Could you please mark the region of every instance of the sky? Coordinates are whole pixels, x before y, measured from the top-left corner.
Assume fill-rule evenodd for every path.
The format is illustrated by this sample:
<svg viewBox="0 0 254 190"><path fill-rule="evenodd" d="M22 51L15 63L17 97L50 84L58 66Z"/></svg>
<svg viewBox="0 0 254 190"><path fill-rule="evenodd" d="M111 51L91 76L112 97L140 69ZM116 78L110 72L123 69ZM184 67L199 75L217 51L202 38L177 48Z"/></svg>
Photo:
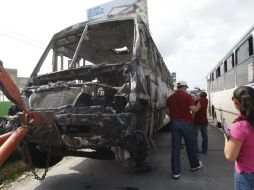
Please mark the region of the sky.
<svg viewBox="0 0 254 190"><path fill-rule="evenodd" d="M154 41L158 48L170 72L176 72L177 80L185 80L191 88L195 87L206 88L206 76L249 29L253 26L254 12L254 0L151 0L147 0L150 31ZM18 69L18 77L29 77L52 36L57 32L67 27L80 22L86 21L86 11L87 9L110 1L107 0L21 0L10 0L6 1L1 1L0 22L0 60L4 62L4 67L9 68Z"/></svg>

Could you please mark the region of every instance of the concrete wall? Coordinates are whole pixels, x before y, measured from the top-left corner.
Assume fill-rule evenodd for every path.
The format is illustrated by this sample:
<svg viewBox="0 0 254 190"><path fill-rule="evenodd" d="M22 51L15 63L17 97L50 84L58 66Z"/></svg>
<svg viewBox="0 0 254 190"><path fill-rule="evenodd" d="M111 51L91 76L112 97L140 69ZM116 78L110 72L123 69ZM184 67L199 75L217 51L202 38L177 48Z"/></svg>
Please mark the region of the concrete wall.
<svg viewBox="0 0 254 190"><path fill-rule="evenodd" d="M19 89L21 91L24 87L26 83L29 78L27 77L18 77L18 73L17 69L9 69L7 68L5 69L12 79ZM0 102L5 101L9 101L4 95L1 90L0 93Z"/></svg>
<svg viewBox="0 0 254 190"><path fill-rule="evenodd" d="M6 69L7 73L11 76L12 79L18 87L20 89L24 88L24 87L26 83L29 78L27 77L18 77L18 73L17 69Z"/></svg>

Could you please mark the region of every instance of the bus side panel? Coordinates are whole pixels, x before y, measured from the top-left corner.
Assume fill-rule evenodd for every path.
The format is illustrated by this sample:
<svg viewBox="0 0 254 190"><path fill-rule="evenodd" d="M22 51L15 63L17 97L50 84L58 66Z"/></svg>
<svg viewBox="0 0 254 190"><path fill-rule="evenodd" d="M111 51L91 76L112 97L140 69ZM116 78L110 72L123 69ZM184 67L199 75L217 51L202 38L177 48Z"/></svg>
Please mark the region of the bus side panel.
<svg viewBox="0 0 254 190"><path fill-rule="evenodd" d="M235 108L231 98L233 94L234 88L226 90L225 90L213 93L212 95L211 93L211 105L212 109L214 109L216 116L215 120L220 123L224 120L226 121L229 127L230 127L232 123L237 116L237 112L236 108Z"/></svg>

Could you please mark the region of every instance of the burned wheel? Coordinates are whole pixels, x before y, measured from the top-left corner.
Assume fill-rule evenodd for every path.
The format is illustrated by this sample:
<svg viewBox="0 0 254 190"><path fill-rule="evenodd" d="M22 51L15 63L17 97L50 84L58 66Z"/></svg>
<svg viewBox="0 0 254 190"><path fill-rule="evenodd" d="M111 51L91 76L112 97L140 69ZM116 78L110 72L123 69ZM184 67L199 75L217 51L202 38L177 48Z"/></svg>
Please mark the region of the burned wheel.
<svg viewBox="0 0 254 190"><path fill-rule="evenodd" d="M149 142L146 136L140 131L135 131L130 135L129 135L121 145L122 146L117 146L115 149L115 157L118 163L125 167L126 167L133 171L139 171L148 169L148 166L146 162L148 160L149 154Z"/></svg>
<svg viewBox="0 0 254 190"><path fill-rule="evenodd" d="M30 165L32 164L33 167L40 168L45 168L46 166L47 156L47 152L42 152L37 148L36 144L30 143L25 144L27 145L23 144L21 146L22 155L24 162L25 162ZM61 161L63 157L61 156L50 155L50 160L48 164L48 167L54 166L56 164Z"/></svg>

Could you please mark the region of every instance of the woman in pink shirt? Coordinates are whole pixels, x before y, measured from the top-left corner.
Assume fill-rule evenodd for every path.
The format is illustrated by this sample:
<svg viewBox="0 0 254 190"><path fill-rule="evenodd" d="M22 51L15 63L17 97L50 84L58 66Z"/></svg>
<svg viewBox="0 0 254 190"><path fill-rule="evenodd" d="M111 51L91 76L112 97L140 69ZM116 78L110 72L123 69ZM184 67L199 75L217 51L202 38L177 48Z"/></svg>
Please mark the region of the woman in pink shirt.
<svg viewBox="0 0 254 190"><path fill-rule="evenodd" d="M231 128L230 135L229 139L225 138L225 143L224 152L225 156L228 160L235 161L235 167L234 182L235 190L254 190L254 89L250 87L246 86L241 86L234 91L232 99L235 107L239 111L240 115L234 122Z"/></svg>

